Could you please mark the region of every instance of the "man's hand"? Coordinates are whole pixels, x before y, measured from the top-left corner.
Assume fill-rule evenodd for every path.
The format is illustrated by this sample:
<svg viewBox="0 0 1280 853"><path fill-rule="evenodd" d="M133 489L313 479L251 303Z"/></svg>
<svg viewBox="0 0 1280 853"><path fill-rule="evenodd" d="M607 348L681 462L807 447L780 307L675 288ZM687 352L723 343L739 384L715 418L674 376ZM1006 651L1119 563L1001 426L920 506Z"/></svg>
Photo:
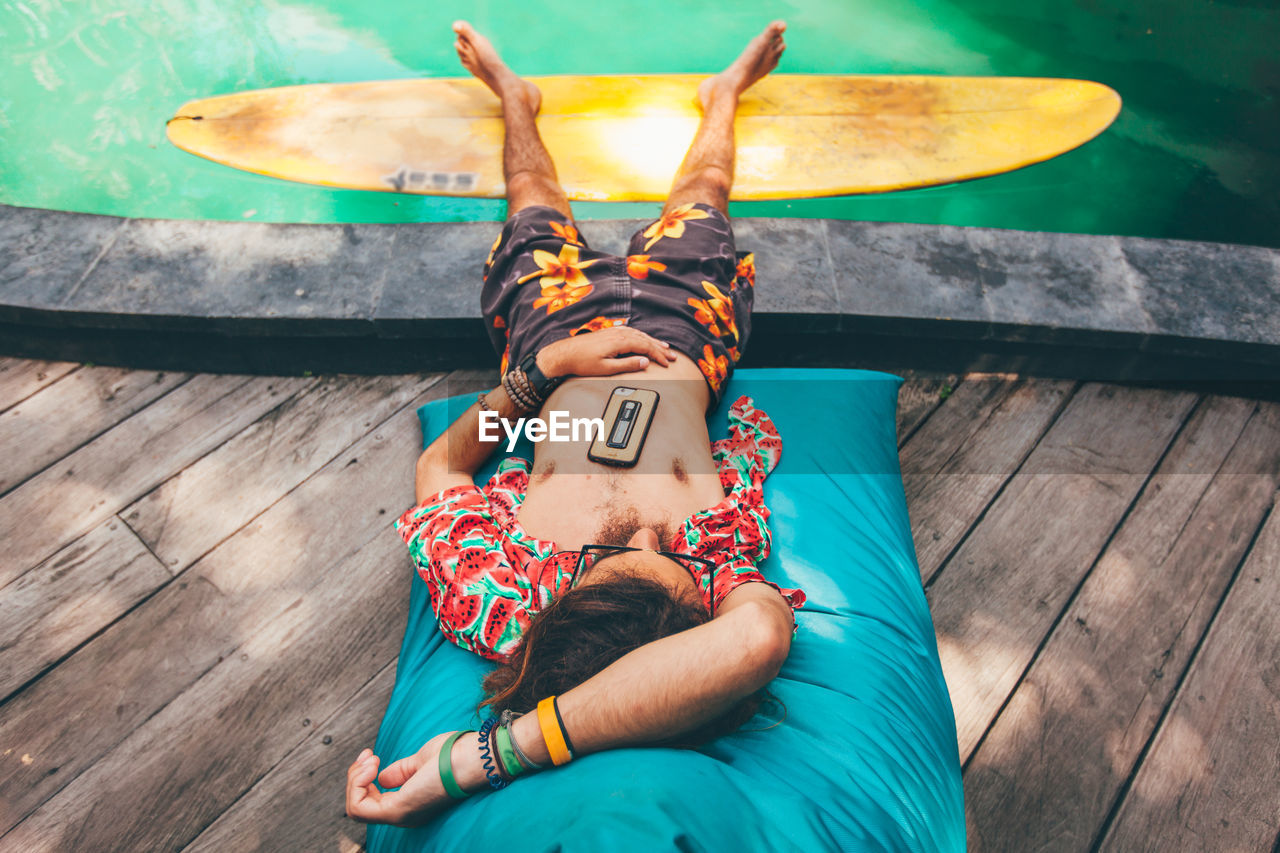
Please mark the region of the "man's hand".
<svg viewBox="0 0 1280 853"><path fill-rule="evenodd" d="M665 367L672 361L671 346L639 330L623 326L617 326L558 340L541 349L537 356L537 365L547 377L576 376L603 376L646 369L651 361Z"/></svg>
<svg viewBox="0 0 1280 853"><path fill-rule="evenodd" d="M348 770L346 793L346 814L359 822L388 823L403 826L419 825L427 822L453 802L444 789L438 770L439 752L449 732L433 737L416 753L393 763L378 774L379 758L368 749L364 750ZM382 788L400 788L396 791L382 792L373 784L375 777Z"/></svg>

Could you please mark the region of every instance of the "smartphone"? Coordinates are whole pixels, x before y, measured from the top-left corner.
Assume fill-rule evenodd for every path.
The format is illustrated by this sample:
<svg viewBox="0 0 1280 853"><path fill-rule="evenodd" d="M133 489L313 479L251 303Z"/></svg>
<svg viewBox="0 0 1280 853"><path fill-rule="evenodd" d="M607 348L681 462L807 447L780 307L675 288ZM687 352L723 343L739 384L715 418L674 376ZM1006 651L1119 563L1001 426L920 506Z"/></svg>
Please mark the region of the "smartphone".
<svg viewBox="0 0 1280 853"><path fill-rule="evenodd" d="M602 419L604 423L604 433L596 437L588 451L588 459L598 463L620 467L633 467L637 462L659 401L659 396L656 391L623 386L614 388L607 402Z"/></svg>

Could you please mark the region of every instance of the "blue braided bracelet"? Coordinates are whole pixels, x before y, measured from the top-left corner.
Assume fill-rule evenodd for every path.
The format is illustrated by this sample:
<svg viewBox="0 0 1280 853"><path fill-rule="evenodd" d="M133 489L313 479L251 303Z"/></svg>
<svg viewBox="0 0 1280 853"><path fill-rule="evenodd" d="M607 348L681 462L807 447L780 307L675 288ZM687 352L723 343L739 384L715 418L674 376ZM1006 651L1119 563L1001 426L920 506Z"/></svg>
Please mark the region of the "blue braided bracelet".
<svg viewBox="0 0 1280 853"><path fill-rule="evenodd" d="M499 720L495 717L489 717L480 727L477 733L483 765L490 787L496 791L506 787L509 783L497 773L490 747L490 733Z"/></svg>

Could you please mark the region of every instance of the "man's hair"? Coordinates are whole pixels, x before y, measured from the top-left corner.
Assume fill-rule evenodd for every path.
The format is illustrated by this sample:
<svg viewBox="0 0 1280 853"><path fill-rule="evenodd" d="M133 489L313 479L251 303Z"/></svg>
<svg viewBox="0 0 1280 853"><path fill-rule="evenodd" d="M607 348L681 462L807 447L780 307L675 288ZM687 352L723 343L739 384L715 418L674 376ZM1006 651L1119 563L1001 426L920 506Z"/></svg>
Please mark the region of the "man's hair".
<svg viewBox="0 0 1280 853"><path fill-rule="evenodd" d="M623 576L569 590L535 616L515 651L482 681L486 697L479 707L482 713L486 706L496 715L508 709L517 714L533 711L540 699L569 691L628 653L652 641L708 622L710 617L703 605L674 597L671 590L656 580L634 576ZM734 730L753 715L767 693L761 690L741 700L722 715L697 728L660 742L665 746L692 747Z"/></svg>

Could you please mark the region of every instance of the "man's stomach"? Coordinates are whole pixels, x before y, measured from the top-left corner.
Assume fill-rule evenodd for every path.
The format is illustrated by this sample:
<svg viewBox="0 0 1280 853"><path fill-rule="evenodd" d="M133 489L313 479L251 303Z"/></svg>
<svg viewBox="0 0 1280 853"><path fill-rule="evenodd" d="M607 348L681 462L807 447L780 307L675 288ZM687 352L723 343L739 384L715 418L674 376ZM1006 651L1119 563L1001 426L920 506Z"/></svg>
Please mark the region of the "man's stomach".
<svg viewBox="0 0 1280 853"><path fill-rule="evenodd" d="M531 477L518 521L530 535L553 541L566 551L587 544L624 544L639 527L654 527L665 546L690 515L718 504L725 497L710 449L704 414L710 398L702 373L688 356L676 352L673 363L665 367L650 363L646 370L603 377L575 377L566 381L550 397L539 416L548 420L552 411L566 412L569 419L601 417L613 388L622 386L653 390L660 398L636 466L623 468L592 462L586 457L592 441L581 431L578 440L537 442Z"/></svg>

